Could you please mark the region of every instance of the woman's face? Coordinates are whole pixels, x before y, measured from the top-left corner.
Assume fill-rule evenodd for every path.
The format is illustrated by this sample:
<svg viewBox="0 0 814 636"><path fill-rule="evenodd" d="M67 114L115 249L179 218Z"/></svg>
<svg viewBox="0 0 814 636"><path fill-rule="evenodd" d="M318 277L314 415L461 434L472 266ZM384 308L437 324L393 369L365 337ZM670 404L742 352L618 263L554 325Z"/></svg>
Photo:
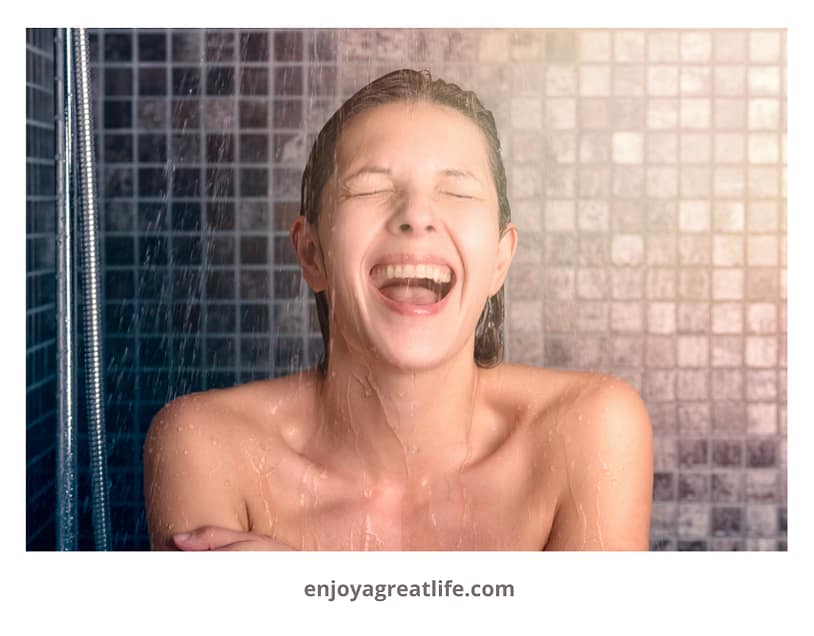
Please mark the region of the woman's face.
<svg viewBox="0 0 814 636"><path fill-rule="evenodd" d="M516 232L511 225L501 240L498 219L498 199L488 160L486 140L477 125L454 109L427 102L394 102L358 114L343 131L338 144L334 174L323 191L318 234L324 257L328 300L332 315L331 335L343 339L352 350L374 355L400 368L416 370L435 366L466 348L471 357L475 326L488 297L500 290L515 248Z"/></svg>

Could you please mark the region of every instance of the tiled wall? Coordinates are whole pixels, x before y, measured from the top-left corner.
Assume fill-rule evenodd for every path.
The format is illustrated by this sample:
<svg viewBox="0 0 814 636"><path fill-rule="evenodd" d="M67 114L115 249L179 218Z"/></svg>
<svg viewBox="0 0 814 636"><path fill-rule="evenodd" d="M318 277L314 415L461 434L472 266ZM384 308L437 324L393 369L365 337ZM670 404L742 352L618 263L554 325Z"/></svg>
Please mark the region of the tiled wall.
<svg viewBox="0 0 814 636"><path fill-rule="evenodd" d="M54 46L52 29L26 29L26 348L26 438L27 452L26 489L27 509L26 546L27 550L54 549L56 540L56 494L55 485L56 455L56 286L56 184L54 106Z"/></svg>
<svg viewBox="0 0 814 636"><path fill-rule="evenodd" d="M508 108L502 128L511 132L510 171L514 217L521 229L521 251L510 277L510 358L527 363L611 371L630 380L645 397L655 429L655 474L651 548L689 550L786 549L786 380L785 33L781 31L591 31L480 35L480 59L509 61L512 85L501 99Z"/></svg>
<svg viewBox="0 0 814 636"><path fill-rule="evenodd" d="M303 289L286 231L298 208L300 174L313 136L341 101L367 81L401 66L428 67L434 74L477 91L496 117L504 148L513 215L522 239L507 286L507 341L510 361L561 367L604 370L624 376L642 391L655 428L655 474L652 549L784 550L786 534L785 33L781 31L450 31L446 30L352 31L98 31L91 33L96 87L105 300L105 337L114 547L146 546L141 485L141 442L154 411L174 395L292 371L318 358L321 342L310 296Z"/></svg>
<svg viewBox="0 0 814 636"><path fill-rule="evenodd" d="M309 325L309 308L286 232L298 209L299 178L305 159L305 116L304 55L316 50L323 60L335 55L337 37L328 34L305 38L302 33L215 31L105 31L92 34L93 64L98 89L99 175L103 219L106 357L108 361L107 426L113 437L111 511L114 545L146 546L142 489L141 450L145 432L156 411L175 395L291 372L316 359L322 347L314 315ZM338 105L334 90L331 106Z"/></svg>

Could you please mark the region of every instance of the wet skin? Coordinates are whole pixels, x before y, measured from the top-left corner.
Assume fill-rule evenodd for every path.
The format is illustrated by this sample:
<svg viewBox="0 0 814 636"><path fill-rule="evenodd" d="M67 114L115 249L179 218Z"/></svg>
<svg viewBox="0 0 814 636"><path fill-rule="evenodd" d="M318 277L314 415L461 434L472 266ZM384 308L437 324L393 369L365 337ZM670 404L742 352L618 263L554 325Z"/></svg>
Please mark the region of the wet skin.
<svg viewBox="0 0 814 636"><path fill-rule="evenodd" d="M456 459L429 479L417 468L409 479L372 482L359 470L352 446L335 445L319 423L319 376L310 373L186 396L171 403L156 417L145 446L145 483L151 539L154 549L173 549L173 534L203 529L185 549L399 550L647 550L652 480L652 439L647 415L637 393L623 381L604 375L505 365L480 372L474 413L467 444ZM219 528L256 533L262 537L221 532ZM410 455L420 467L421 448Z"/></svg>
<svg viewBox="0 0 814 636"><path fill-rule="evenodd" d="M323 379L313 372L178 398L156 415L145 442L145 491L149 529L153 547L192 549L431 550L647 549L652 484L652 441L648 416L637 393L623 381L599 374L565 372L504 364L485 371L474 362L475 325L487 299L502 287L518 242L513 225L499 229L497 196L482 131L459 112L433 104L396 102L356 115L343 131L337 150L334 174L322 193L321 217L316 228L297 218L290 234L308 286L327 294L331 311L329 367ZM416 290L419 264L429 263L451 281L445 291ZM381 274L395 261L413 269L413 275ZM174 533L194 533L186 542L173 540Z"/></svg>

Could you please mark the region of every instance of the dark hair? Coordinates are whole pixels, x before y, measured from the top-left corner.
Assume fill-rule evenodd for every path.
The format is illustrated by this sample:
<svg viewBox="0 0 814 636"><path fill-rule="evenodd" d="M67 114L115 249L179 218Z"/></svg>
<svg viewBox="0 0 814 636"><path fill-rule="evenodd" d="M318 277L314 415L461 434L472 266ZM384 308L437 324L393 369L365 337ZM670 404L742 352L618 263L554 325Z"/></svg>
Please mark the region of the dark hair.
<svg viewBox="0 0 814 636"><path fill-rule="evenodd" d="M344 128L354 116L380 105L402 101L425 101L453 108L477 124L487 141L489 164L494 178L499 206L499 227L501 234L511 219L504 166L500 154L500 143L493 115L480 101L474 92L461 89L458 85L432 78L430 72L401 69L387 74L369 83L344 102L325 124L315 140L303 173L301 188L301 213L309 224L316 226L319 219L322 192L334 171L336 146ZM493 367L503 359L504 290L502 286L497 293L488 298L476 327L474 355L476 364L481 367ZM325 292L315 294L318 318L323 338L325 352L319 366L321 373L326 373L329 351L329 309Z"/></svg>

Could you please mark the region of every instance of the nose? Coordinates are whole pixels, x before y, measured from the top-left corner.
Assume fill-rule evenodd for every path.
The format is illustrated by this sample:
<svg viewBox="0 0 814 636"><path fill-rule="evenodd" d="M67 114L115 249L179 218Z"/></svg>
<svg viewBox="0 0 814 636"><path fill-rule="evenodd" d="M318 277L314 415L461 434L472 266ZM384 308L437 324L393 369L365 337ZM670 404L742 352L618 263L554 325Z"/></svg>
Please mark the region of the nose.
<svg viewBox="0 0 814 636"><path fill-rule="evenodd" d="M414 194L404 197L388 222L388 228L392 232L398 234L419 234L436 231L437 220L433 202L430 197Z"/></svg>

